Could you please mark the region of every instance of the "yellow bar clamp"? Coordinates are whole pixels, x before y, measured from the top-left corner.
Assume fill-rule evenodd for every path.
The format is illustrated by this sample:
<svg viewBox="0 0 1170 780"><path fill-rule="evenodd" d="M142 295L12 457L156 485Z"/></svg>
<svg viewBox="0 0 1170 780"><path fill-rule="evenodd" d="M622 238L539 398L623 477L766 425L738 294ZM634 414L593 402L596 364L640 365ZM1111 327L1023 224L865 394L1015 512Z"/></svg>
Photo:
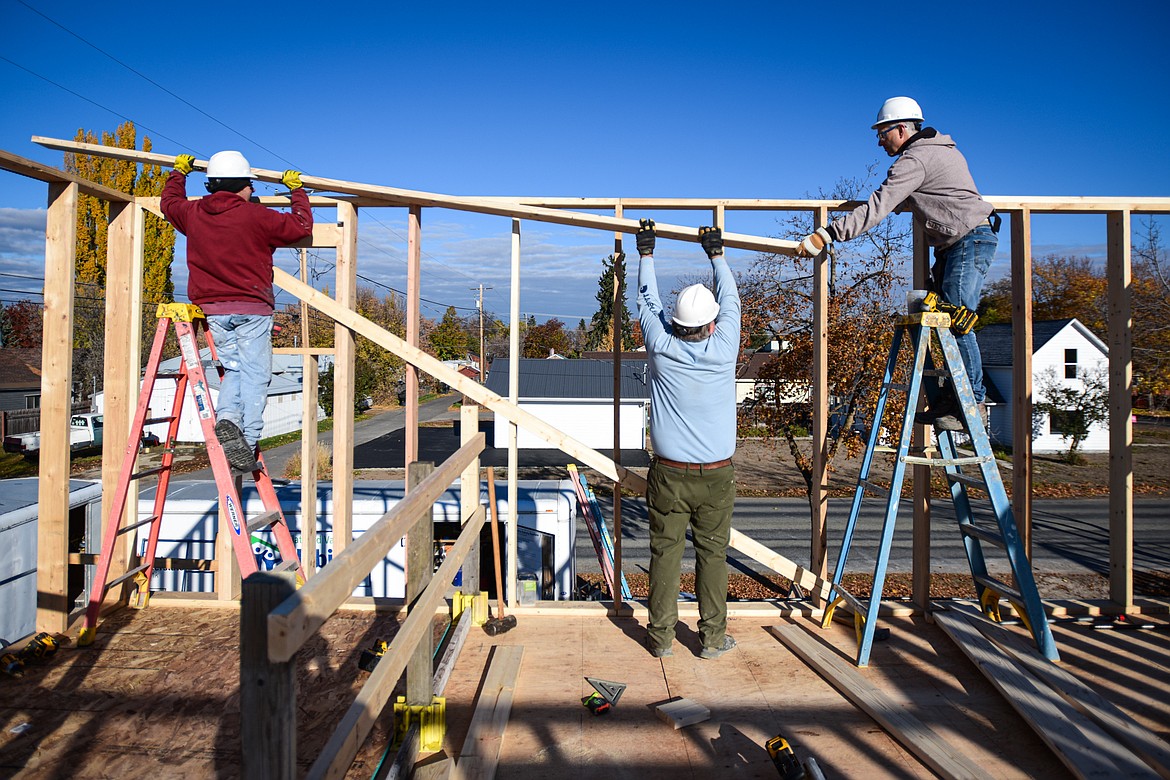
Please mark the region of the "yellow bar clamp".
<svg viewBox="0 0 1170 780"><path fill-rule="evenodd" d="M394 705L396 744L401 744L410 726L417 722L420 730L420 751L435 752L441 750L446 729L445 717L446 713L445 697L433 696L431 705L406 705L404 696L398 696Z"/></svg>

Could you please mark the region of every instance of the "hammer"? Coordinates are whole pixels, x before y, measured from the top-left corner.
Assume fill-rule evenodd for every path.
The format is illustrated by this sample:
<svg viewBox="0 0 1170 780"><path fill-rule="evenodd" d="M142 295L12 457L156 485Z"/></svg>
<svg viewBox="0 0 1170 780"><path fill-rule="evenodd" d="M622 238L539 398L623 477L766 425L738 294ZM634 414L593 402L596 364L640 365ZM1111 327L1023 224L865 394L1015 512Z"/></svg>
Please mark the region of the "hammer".
<svg viewBox="0 0 1170 780"><path fill-rule="evenodd" d="M483 629L490 637L507 632L517 625L517 621L515 615L503 616L504 604L501 569L501 558L496 497L495 493L494 468L487 467L487 480L493 544L495 552L495 572L498 606L497 610L500 617L490 618L483 624Z"/></svg>

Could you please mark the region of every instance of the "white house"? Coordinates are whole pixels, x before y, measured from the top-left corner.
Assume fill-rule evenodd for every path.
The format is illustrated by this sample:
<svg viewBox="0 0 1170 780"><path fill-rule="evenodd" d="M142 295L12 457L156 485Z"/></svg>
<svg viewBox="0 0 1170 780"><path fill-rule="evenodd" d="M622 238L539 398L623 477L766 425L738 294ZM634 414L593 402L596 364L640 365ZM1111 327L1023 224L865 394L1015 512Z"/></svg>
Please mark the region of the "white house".
<svg viewBox="0 0 1170 780"><path fill-rule="evenodd" d="M602 450L614 447L613 365L611 361L580 359L557 360L522 358L519 362L518 402L521 408L592 448ZM623 357L621 365L620 448L624 450L644 450L648 423L649 389L648 367L645 359ZM506 398L509 394L509 358L498 358L492 361L486 383L487 388ZM518 447L522 449L556 448L521 427L518 433ZM507 445L509 421L497 414L494 434L497 447Z"/></svg>
<svg viewBox="0 0 1170 780"><path fill-rule="evenodd" d="M303 356L274 354L272 359L273 375L268 391L268 399L264 414L262 439L301 430L302 416ZM167 415L172 408L177 380L160 379L155 382L148 413L148 419ZM189 392L184 404L176 441L190 443L201 443L205 439ZM218 373L210 364L210 351L205 347L201 353L213 406L217 404L220 386ZM160 373L178 373L181 357L163 361L159 366ZM167 422L146 426L146 431L164 439L167 431ZM97 411L103 411L105 394L100 392L94 397ZM318 405L317 420L324 419L324 409ZM321 371L327 370L329 364L322 358Z"/></svg>
<svg viewBox="0 0 1170 780"><path fill-rule="evenodd" d="M1036 402L1044 400L1043 390L1045 383L1052 379L1066 387L1083 388L1084 378L1092 372L1107 371L1108 347L1076 318L1033 323L1033 391ZM995 323L977 332L988 397L990 434L993 441L1009 446L1013 445L1012 325ZM1061 436L1059 415L1054 421L1048 414L1038 413L1034 416L1032 448L1034 452L1058 452L1067 450L1070 442ZM1085 452L1109 451L1108 425L1106 421L1093 425L1089 436L1079 447Z"/></svg>

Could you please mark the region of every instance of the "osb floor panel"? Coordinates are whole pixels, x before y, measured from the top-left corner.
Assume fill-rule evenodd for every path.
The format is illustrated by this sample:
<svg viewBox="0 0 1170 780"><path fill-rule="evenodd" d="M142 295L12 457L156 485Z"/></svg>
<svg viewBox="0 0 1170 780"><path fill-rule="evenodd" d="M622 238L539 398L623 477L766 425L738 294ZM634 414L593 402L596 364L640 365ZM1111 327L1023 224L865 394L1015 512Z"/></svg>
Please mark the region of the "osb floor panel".
<svg viewBox="0 0 1170 780"><path fill-rule="evenodd" d="M516 629L493 638L473 628L447 688L448 733L443 752L458 756L493 645L522 645L525 651L496 776L503 778L653 778L777 777L762 743L783 732L801 756L815 756L827 777L927 778L935 775L765 630L787 618L769 616L732 618L728 627L740 646L714 662L699 660L694 618L683 620L672 658L654 660L642 648L643 627L633 619L610 619L596 613L547 616L520 613ZM0 776L102 778L155 774L166 777L239 777L238 614L231 609L166 608L120 612L105 622L92 649L63 648L48 664L29 666L23 679L0 678ZM1062 777L1068 772L941 630L920 618L890 618L891 639L875 644L870 666L861 673L996 778ZM1170 736L1170 631L1161 617L1156 630L1094 630L1066 621L1053 625L1064 666L1165 740ZM331 621L298 657L298 759L306 771L366 675L357 671L357 656L377 637L390 636L393 617L346 611ZM676 730L656 717L652 706L679 695L710 708L711 720ZM617 707L608 716L594 717L579 702L591 691L585 675L628 685ZM347 776L370 778L385 747L387 723L379 723ZM818 639L854 657L852 625L840 622L825 632L801 618Z"/></svg>

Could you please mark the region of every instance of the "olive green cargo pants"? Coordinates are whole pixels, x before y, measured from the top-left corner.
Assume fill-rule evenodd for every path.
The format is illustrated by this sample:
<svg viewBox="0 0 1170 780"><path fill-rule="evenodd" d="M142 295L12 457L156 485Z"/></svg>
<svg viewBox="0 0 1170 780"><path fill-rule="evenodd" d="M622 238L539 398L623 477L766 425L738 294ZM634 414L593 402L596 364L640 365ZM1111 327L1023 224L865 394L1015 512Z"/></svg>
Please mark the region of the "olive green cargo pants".
<svg viewBox="0 0 1170 780"><path fill-rule="evenodd" d="M729 465L721 468L700 470L675 468L655 462L648 472L647 506L649 515L651 558L648 637L654 647L671 647L677 622L681 564L688 525L692 527L696 561L696 592L700 615L698 630L703 647L718 647L723 643L726 627L728 573L726 559L735 494L734 466Z"/></svg>

